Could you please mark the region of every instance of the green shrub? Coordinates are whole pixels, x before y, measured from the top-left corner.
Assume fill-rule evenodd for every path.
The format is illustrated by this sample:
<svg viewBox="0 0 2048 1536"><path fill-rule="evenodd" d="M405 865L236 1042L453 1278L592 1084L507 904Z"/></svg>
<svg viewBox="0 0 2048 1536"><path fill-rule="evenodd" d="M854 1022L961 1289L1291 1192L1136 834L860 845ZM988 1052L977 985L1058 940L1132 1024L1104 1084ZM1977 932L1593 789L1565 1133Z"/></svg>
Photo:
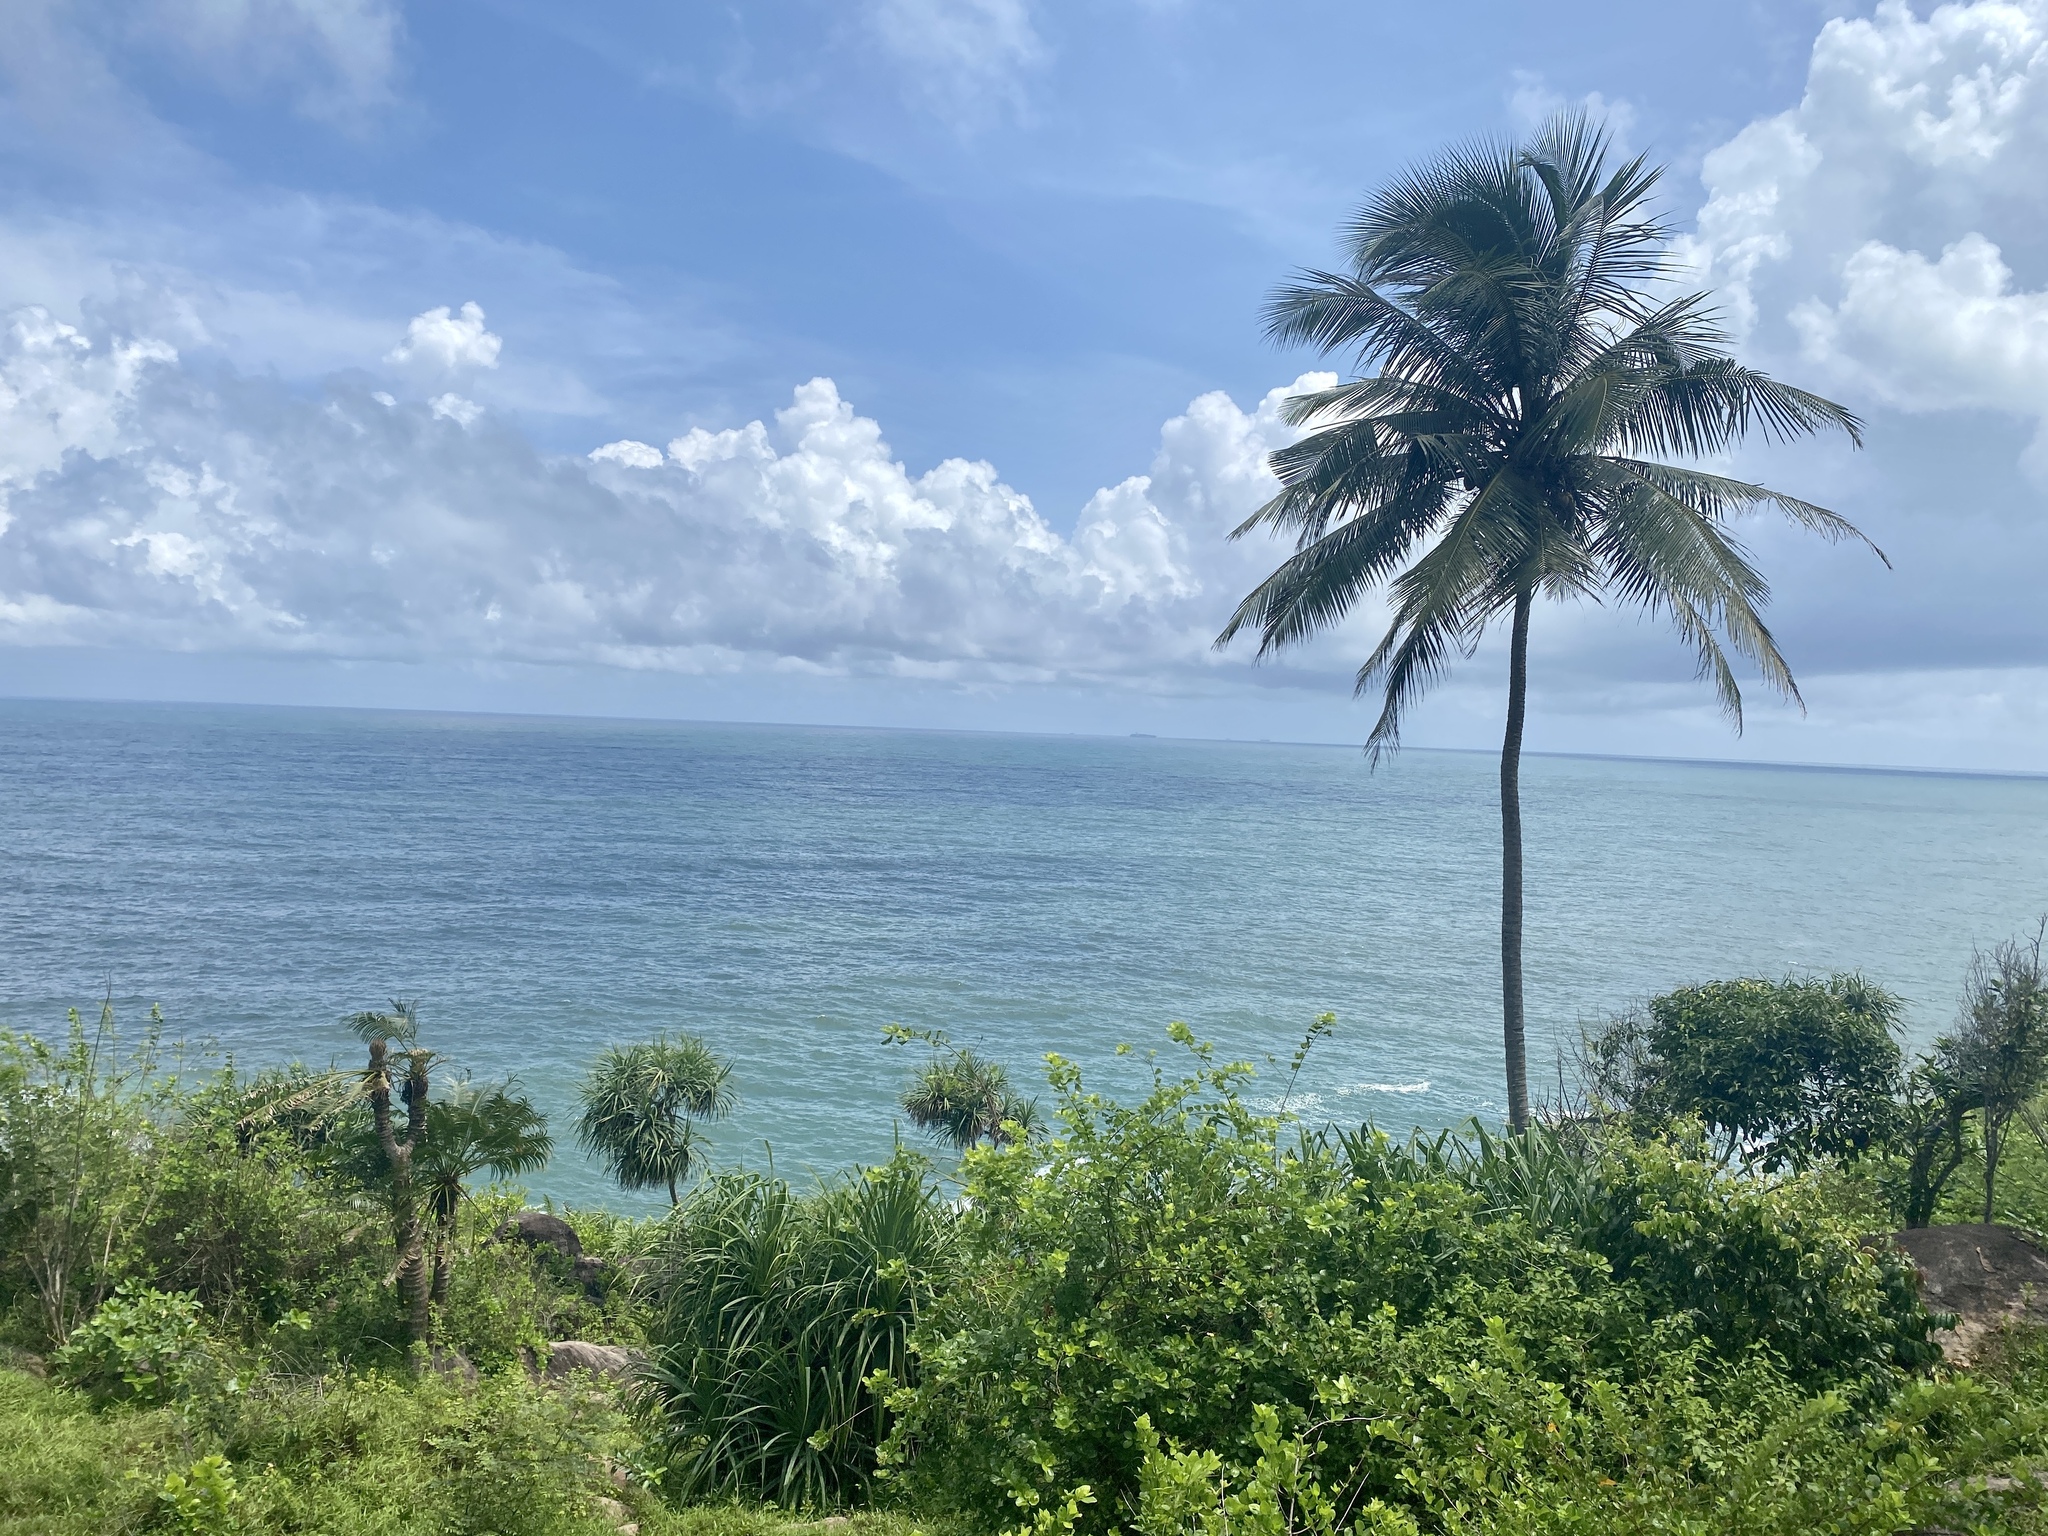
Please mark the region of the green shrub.
<svg viewBox="0 0 2048 1536"><path fill-rule="evenodd" d="M1841 1383L1867 1398L1928 1357L1928 1322L1892 1263L1862 1248L1801 1182L1768 1189L1671 1150L1538 1136L1402 1148L1377 1135L1283 1139L1284 1123L1251 1111L1239 1094L1246 1068L1217 1065L1198 1047L1195 1073L1127 1107L1086 1091L1075 1068L1054 1060L1059 1130L1048 1143L970 1154L962 1274L914 1337L922 1381L892 1399L901 1416L886 1457L913 1497L989 1529L1025 1522L1110 1529L1138 1496L1147 1443L1135 1428L1248 1468L1261 1459L1251 1404L1271 1407L1279 1434L1317 1433L1318 1457L1346 1470L1352 1497L1426 1509L1475 1443L1521 1454L1561 1414L1663 1426L1724 1415L1768 1389L1797 1401Z"/></svg>
<svg viewBox="0 0 2048 1536"><path fill-rule="evenodd" d="M616 1404L597 1394L537 1388L519 1374L487 1377L472 1387L438 1378L351 1377L299 1382L257 1377L201 1422L177 1411L124 1404L89 1412L89 1399L67 1388L0 1370L0 1536L99 1536L163 1530L285 1532L321 1536L609 1536L612 1524L597 1513L596 1497L616 1494L605 1468L639 1460L639 1433ZM626 1492L658 1516L643 1493Z"/></svg>
<svg viewBox="0 0 2048 1536"><path fill-rule="evenodd" d="M126 1283L87 1321L79 1325L50 1362L61 1378L102 1398L126 1398L148 1403L166 1403L185 1395L211 1364L206 1332L195 1298L169 1294Z"/></svg>
<svg viewBox="0 0 2048 1536"><path fill-rule="evenodd" d="M871 1377L907 1378L907 1336L950 1270L953 1222L920 1160L906 1155L797 1197L783 1181L742 1174L718 1176L691 1194L677 1211L655 1263L656 1306L649 1330L654 1354L646 1376L662 1419L671 1468L664 1485L685 1498L744 1495L800 1506L837 1507L863 1496L888 1419Z"/></svg>
<svg viewBox="0 0 2048 1536"><path fill-rule="evenodd" d="M1722 1138L1727 1152L1768 1171L1811 1167L1827 1159L1853 1157L1887 1142L1897 1124L1901 1055L1896 1039L1900 1000L1854 974L1819 979L1742 979L1691 986L1652 999L1644 1010L1619 1017L1586 1042L1585 1064L1595 1100L1633 1115L1654 1132L1683 1117L1696 1119Z"/></svg>
<svg viewBox="0 0 2048 1536"><path fill-rule="evenodd" d="M229 1536L236 1526L236 1507L241 1500L234 1476L225 1458L216 1453L193 1462L185 1471L166 1473L159 1498L178 1529L193 1536Z"/></svg>

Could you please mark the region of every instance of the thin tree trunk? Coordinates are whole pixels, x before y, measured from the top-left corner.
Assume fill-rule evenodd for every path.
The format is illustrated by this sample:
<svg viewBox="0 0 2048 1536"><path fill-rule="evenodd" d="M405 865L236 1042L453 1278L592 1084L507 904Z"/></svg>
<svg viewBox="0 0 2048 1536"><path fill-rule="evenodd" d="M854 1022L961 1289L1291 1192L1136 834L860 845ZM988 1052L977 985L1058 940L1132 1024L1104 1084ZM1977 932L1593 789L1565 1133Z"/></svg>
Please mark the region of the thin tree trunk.
<svg viewBox="0 0 2048 1536"><path fill-rule="evenodd" d="M2003 1140L2003 1122L1986 1113L1983 1118L1985 1150L1985 1193L1983 1215L1984 1225L1993 1224L1995 1211L1995 1181Z"/></svg>
<svg viewBox="0 0 2048 1536"><path fill-rule="evenodd" d="M1526 704L1528 634L1533 595L1527 588L1517 594L1512 626L1507 720L1500 769L1503 861L1501 932L1503 1029L1510 1129L1523 1132L1529 1124L1523 971L1523 857L1519 778Z"/></svg>
<svg viewBox="0 0 2048 1536"><path fill-rule="evenodd" d="M430 1293L430 1303L436 1307L445 1306L452 1283L454 1231L451 1225L437 1224Z"/></svg>

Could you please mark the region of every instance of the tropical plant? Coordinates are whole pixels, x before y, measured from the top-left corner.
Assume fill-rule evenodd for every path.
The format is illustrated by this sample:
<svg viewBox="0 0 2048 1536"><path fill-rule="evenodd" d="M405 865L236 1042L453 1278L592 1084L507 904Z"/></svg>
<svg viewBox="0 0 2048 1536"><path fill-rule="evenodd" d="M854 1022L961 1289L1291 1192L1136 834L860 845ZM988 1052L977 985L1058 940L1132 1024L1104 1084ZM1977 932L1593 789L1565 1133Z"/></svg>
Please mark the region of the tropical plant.
<svg viewBox="0 0 2048 1536"><path fill-rule="evenodd" d="M75 1329L51 1362L59 1377L98 1396L161 1403L182 1394L208 1362L207 1336L196 1299L123 1283L92 1317Z"/></svg>
<svg viewBox="0 0 2048 1536"><path fill-rule="evenodd" d="M406 1310L407 1337L415 1347L424 1346L431 1334L431 1282L426 1251L426 1233L414 1161L427 1134L432 1054L417 1043L417 1008L409 1001L394 1000L388 1012L363 1011L349 1016L344 1023L368 1045L368 1058L359 1090L370 1106L375 1155L381 1162L381 1185L389 1202L395 1259L394 1276ZM405 1111L405 1132L399 1136L392 1113L393 1063L390 1044L400 1043L404 1074L399 1092Z"/></svg>
<svg viewBox="0 0 2048 1536"><path fill-rule="evenodd" d="M1340 622L1370 590L1388 589L1392 622L1357 674L1358 691L1382 685L1382 708L1367 744L1374 759L1398 746L1406 710L1500 619L1508 621L1508 703L1500 773L1503 873L1501 915L1502 1013L1510 1125L1528 1124L1523 951L1523 859L1519 772L1526 712L1528 639L1534 600L1609 596L1670 618L1739 728L1742 702L1730 650L1796 701L1794 678L1758 611L1769 591L1729 528L1737 514L1768 507L1829 538L1862 537L1839 515L1760 485L1665 461L1711 458L1755 430L1787 440L1834 427L1859 440L1859 422L1847 409L1734 362L1704 294L1663 295L1676 267L1649 200L1661 173L1639 156L1610 171L1607 136L1581 115L1558 118L1526 145L1484 144L1455 150L1401 177L1366 203L1347 228L1348 272L1307 271L1271 299L1267 330L1277 340L1355 357L1366 376L1292 399L1287 415L1308 434L1271 457L1282 490L1234 531L1289 533L1297 550L1241 602L1216 644L1256 630L1261 658Z"/></svg>
<svg viewBox="0 0 2048 1536"><path fill-rule="evenodd" d="M1956 1032L1936 1042L1935 1070L1953 1105L1978 1112L1984 1159L1984 1222L1993 1221L1998 1163L2013 1119L2027 1115L2029 1103L2048 1081L2048 971L2044 971L2043 944L2048 935L2048 919L2044 919L2031 940L2010 940L1973 955Z"/></svg>
<svg viewBox="0 0 2048 1536"><path fill-rule="evenodd" d="M514 1094L506 1086L461 1084L429 1105L424 1140L416 1150L413 1173L433 1225L430 1298L436 1307L447 1301L454 1263L456 1227L467 1181L484 1170L509 1178L541 1169L554 1151L545 1116L522 1096Z"/></svg>
<svg viewBox="0 0 2048 1536"><path fill-rule="evenodd" d="M1651 1130L1683 1117L1695 1119L1720 1137L1726 1154L1768 1171L1811 1167L1824 1158L1853 1158L1888 1143L1897 1121L1901 1055L1896 1039L1900 1000L1857 975L1841 974L1826 978L1722 981L1678 989L1618 1017L1585 1040L1581 1056L1595 1104L1624 1111Z"/></svg>
<svg viewBox="0 0 2048 1536"><path fill-rule="evenodd" d="M136 1155L136 1148L151 1146L176 1097L176 1075L160 1062L161 1013L154 1011L140 1042L124 1047L110 998L101 1005L96 1027L88 1031L77 1009L70 1010L66 1039L57 1046L31 1035L0 1031L0 1307L26 1301L34 1308L37 1341L57 1345L106 1298L118 1281L118 1263L150 1220L156 1197L156 1162Z"/></svg>
<svg viewBox="0 0 2048 1536"><path fill-rule="evenodd" d="M883 1036L891 1045L919 1041L929 1046L932 1054L916 1069L899 1102L915 1127L963 1152L979 1145L1004 1145L1014 1139L1030 1140L1044 1129L1036 1099L1015 1091L1004 1066L967 1047L953 1047L944 1031L887 1026Z"/></svg>
<svg viewBox="0 0 2048 1536"><path fill-rule="evenodd" d="M718 1175L679 1207L651 1270L657 1310L650 1332L654 1355L644 1374L661 1417L671 1464L667 1484L688 1497L744 1495L800 1506L832 1508L866 1492L890 1419L874 1380L915 1381L907 1338L950 1272L954 1221L919 1159L901 1154L892 1163L837 1179L802 1197L784 1181L740 1173Z"/></svg>
<svg viewBox="0 0 2048 1536"><path fill-rule="evenodd" d="M652 1041L606 1048L578 1088L583 1111L578 1124L578 1140L626 1191L666 1187L672 1207L679 1202L679 1188L699 1163L702 1141L696 1123L725 1119L736 1103L729 1064L719 1059L699 1036L665 1034Z"/></svg>
<svg viewBox="0 0 2048 1536"><path fill-rule="evenodd" d="M1620 1425L1642 1434L1734 1416L1761 1393L1789 1408L1827 1391L1867 1408L1936 1356L1904 1261L1864 1247L1857 1227L1826 1209L1819 1187L1793 1179L1769 1186L1679 1148L1575 1129L1397 1143L1376 1134L1310 1136L1246 1103L1244 1066L1221 1063L1177 1026L1196 1059L1193 1073L1126 1104L1087 1090L1073 1065L1054 1059L1055 1129L1043 1143L972 1152L961 1219L962 1268L912 1337L920 1383L891 1397L900 1414L884 1459L913 1495L979 1529L1109 1531L1141 1494L1146 1447L1132 1424L1142 1414L1157 1437L1246 1469L1262 1457L1253 1409L1272 1406L1283 1434L1314 1434L1322 1464L1342 1469L1352 1508L1377 1498L1442 1530L1491 1528L1450 1519L1456 1498L1514 1501L1559 1447L1547 1429L1584 1415L1589 1437ZM1589 1457L1588 1480L1621 1477L1631 1451L1607 1440Z"/></svg>

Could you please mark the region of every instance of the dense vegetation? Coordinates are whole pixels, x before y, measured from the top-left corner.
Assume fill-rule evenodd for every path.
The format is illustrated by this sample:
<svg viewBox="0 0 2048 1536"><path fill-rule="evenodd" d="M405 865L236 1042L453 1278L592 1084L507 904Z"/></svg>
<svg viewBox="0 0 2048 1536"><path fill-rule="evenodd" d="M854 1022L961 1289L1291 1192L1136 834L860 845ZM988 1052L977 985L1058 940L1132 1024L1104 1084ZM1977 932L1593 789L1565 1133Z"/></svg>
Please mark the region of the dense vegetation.
<svg viewBox="0 0 2048 1536"><path fill-rule="evenodd" d="M688 1037L606 1053L583 1100L607 1131L587 1138L625 1184L678 1190L660 1218L567 1212L585 1258L517 1240L518 1195L475 1180L546 1156L547 1128L509 1084L475 1084L426 1051L410 1007L357 1018L368 1052L361 1069L240 1074L144 1038L123 1048L109 1015L54 1042L0 1035L1 1531L403 1532L766 1531L832 1514L979 1536L1011 1531L1185 1536L1491 1532L1858 1532L2048 1529L2035 1467L2048 1467L2048 1350L2018 1330L1968 1372L1945 1368L1904 1259L1867 1235L1914 1218L2000 1220L2048 1227L2048 1146L2037 1133L2048 1007L2035 946L2009 945L1974 966L1954 1031L1910 1065L1896 1046L1896 1001L1860 977L1714 983L1673 992L1588 1033L1579 1101L1525 1132L1393 1137L1371 1127L1304 1126L1180 1027L1137 1101L1106 1098L1055 1057L1043 1117L991 1063L936 1036L907 1089L951 1174L912 1150L809 1190L745 1171L707 1171L701 1121L731 1104L723 1063ZM631 1382L545 1373L551 1343L572 1338L641 1351Z"/></svg>

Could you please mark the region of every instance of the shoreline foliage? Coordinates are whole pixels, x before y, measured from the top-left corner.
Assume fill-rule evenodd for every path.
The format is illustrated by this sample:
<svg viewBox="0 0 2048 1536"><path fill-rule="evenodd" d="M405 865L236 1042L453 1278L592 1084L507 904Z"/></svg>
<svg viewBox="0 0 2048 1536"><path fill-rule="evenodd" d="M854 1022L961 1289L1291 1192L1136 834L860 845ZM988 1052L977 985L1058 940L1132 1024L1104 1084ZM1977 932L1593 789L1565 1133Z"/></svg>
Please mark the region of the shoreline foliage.
<svg viewBox="0 0 2048 1536"><path fill-rule="evenodd" d="M0 1040L0 1532L600 1533L636 1521L645 1535L777 1536L843 1511L876 1536L1228 1536L1620 1535L1633 1532L1896 1533L1918 1528L2048 1532L2048 1342L2015 1332L1968 1373L1943 1368L1904 1261L1865 1234L1897 1220L1911 1130L1901 1118L1882 1143L1781 1162L1686 1114L1410 1135L1305 1124L1252 1098L1252 1075L1173 1027L1182 1069L1155 1058L1150 1092L1119 1101L1051 1057L1049 1113L1034 1138L978 1139L949 1179L914 1152L804 1188L746 1171L713 1171L652 1220L571 1210L584 1260L509 1238L518 1191L464 1188L482 1142L431 1175L436 1109L465 1112L500 1090L455 1081L427 1099L416 1187L424 1254L448 1253L429 1352L415 1348L389 1191L363 1173L370 1122L358 1072L235 1071L145 1033L127 1052L106 1019L97 1039L75 1021L64 1043ZM2035 1230L2048 1223L2048 1149L2024 1134L2000 1150L1999 1215ZM645 1352L630 1380L545 1379L549 1345L568 1337ZM1706 1061L1712 999L1727 1001L1730 1039L1755 1041L1757 997L1743 985L1691 989L1686 1031ZM1974 1111L1964 1112L1957 1170L1936 1214L1972 1220L1986 1158ZM67 1328L49 1327L52 1256L66 1256ZM537 1126L513 1114L510 1137L535 1156Z"/></svg>

